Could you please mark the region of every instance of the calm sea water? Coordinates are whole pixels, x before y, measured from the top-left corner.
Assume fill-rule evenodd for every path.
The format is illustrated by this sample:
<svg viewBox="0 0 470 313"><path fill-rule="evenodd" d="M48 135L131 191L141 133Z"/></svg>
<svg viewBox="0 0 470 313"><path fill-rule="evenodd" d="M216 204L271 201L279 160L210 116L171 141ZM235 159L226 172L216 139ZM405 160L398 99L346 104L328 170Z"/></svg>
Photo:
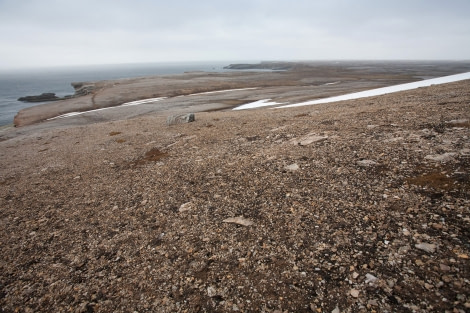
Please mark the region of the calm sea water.
<svg viewBox="0 0 470 313"><path fill-rule="evenodd" d="M71 85L72 82L91 81L147 76L183 73L189 71L224 71L223 67L235 62L194 62L192 63L167 63L111 65L91 66L60 68L25 70L20 70L4 72L0 72L0 126L11 124L16 113L21 109L40 104L38 103L25 103L17 101L19 97L31 95L38 95L45 92L50 92L54 93L58 96L63 96L73 94L74 90Z"/></svg>

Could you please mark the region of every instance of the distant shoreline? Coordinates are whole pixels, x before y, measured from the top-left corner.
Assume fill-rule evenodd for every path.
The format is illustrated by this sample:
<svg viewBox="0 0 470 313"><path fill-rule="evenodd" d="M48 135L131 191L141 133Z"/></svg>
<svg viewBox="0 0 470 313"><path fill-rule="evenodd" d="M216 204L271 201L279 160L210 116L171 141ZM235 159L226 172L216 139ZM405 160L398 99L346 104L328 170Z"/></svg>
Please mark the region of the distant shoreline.
<svg viewBox="0 0 470 313"><path fill-rule="evenodd" d="M71 82L90 81L117 80L139 77L162 76L176 74L181 74L185 72L192 71L218 72L226 70L222 68L231 62L223 62L215 61L213 62L189 62L167 63L124 64L110 65L100 65L41 68L21 69L13 69L1 71L0 80L0 125L12 123L15 115L22 109L40 104L41 103L24 103L16 100L20 97L31 95L39 95L43 93L55 93L59 98L74 93Z"/></svg>
<svg viewBox="0 0 470 313"><path fill-rule="evenodd" d="M168 112L191 111L195 112L231 109L235 107L265 99L271 99L273 103L292 104L367 90L418 81L426 77L437 77L459 73L470 68L470 62L450 62L410 61L404 62L357 61L345 61L332 64L332 62L264 62L253 64L232 64L228 66L235 68L243 66L244 70L213 71L209 72L200 71L166 75L127 78L123 79L95 81L87 84L90 88L83 96L65 100L41 104L20 110L14 121L15 126L24 126L40 123L60 115L76 112L95 111L71 118L66 121L75 124L86 124L101 121L126 119L145 114L168 114ZM95 110L102 108L116 107L129 102L151 98L162 98L167 98L155 105L147 104L132 109L120 108L104 112ZM219 90L253 88L253 90L241 90L229 95L216 94ZM290 69L281 71L259 70L261 68L276 69L281 67ZM189 98L181 99L176 96L186 96L191 94L197 94ZM47 127L52 126L49 121Z"/></svg>

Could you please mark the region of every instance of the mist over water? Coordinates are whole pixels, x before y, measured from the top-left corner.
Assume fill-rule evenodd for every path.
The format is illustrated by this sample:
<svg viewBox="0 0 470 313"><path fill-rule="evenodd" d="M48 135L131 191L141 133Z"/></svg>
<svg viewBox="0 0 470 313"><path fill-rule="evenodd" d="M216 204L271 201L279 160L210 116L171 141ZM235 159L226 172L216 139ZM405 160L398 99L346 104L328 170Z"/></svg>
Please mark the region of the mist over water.
<svg viewBox="0 0 470 313"><path fill-rule="evenodd" d="M141 64L101 65L92 66L70 67L62 67L38 69L27 69L4 71L0 71L0 126L11 124L16 113L22 109L40 104L41 103L26 103L17 101L18 98L23 96L38 95L47 92L55 93L58 96L72 95L74 90L70 83L74 82L107 80L158 75L178 74L190 71L204 71L208 72L213 71L226 71L222 68L231 62L192 62L190 63L163 63Z"/></svg>

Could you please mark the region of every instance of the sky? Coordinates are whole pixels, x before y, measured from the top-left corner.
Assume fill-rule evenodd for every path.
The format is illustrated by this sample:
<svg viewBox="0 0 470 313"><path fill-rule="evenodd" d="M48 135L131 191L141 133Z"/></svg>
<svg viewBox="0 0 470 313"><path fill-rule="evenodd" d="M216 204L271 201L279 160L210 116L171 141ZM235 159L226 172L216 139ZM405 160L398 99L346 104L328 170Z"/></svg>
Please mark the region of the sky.
<svg viewBox="0 0 470 313"><path fill-rule="evenodd" d="M464 0L321 0L111 0L0 0L0 69L79 65L135 63L243 60L382 60L386 59L399 60L405 59L420 60L470 60L470 0Z"/></svg>

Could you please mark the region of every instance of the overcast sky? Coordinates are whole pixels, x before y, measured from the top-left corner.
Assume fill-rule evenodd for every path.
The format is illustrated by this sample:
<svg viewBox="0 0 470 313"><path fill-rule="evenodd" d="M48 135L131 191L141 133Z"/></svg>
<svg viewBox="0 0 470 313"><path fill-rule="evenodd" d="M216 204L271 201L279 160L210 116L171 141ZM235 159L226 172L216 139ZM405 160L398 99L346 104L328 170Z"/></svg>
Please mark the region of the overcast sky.
<svg viewBox="0 0 470 313"><path fill-rule="evenodd" d="M0 0L0 69L60 65L105 64L178 61L293 60L370 59L470 59L470 0L299 0L70 0Z"/></svg>

